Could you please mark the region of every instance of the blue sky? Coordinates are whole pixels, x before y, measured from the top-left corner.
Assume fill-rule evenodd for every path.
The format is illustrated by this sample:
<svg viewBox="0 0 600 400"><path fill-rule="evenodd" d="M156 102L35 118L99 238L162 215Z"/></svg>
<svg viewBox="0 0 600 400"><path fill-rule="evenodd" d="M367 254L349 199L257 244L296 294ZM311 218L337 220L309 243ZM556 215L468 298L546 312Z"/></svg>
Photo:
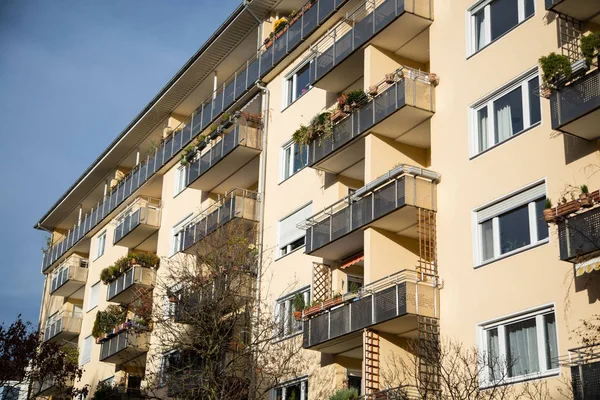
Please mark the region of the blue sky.
<svg viewBox="0 0 600 400"><path fill-rule="evenodd" d="M0 198L0 255L0 276L3 282L0 292L0 322L12 322L19 313L37 325L43 280L40 270L44 233L33 229L33 225L99 154L125 127L236 7L242 0L0 0L0 121L0 171L4 194Z"/></svg>

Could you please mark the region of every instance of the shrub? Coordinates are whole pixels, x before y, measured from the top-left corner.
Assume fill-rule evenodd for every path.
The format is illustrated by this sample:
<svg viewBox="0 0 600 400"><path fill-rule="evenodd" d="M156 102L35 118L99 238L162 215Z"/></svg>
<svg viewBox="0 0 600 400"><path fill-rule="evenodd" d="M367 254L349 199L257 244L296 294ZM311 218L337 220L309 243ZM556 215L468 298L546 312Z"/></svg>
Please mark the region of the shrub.
<svg viewBox="0 0 600 400"><path fill-rule="evenodd" d="M597 54L600 49L600 32L595 32L588 35L582 37L581 42L581 51L587 63L591 64L593 60L593 57Z"/></svg>
<svg viewBox="0 0 600 400"><path fill-rule="evenodd" d="M368 100L367 94L366 94L364 90L360 89L359 89L351 91L347 95L347 104L351 105L354 103L359 105L363 103Z"/></svg>
<svg viewBox="0 0 600 400"><path fill-rule="evenodd" d="M125 322L126 316L126 311L119 306L111 305L106 308L106 310L97 312L96 317L92 330L92 335L94 338L98 338L110 332L114 328L118 325Z"/></svg>
<svg viewBox="0 0 600 400"><path fill-rule="evenodd" d="M571 76L572 72L571 64L568 57L551 52L548 56L542 56L539 60L543 73L543 77L542 78L544 83L551 85L563 75L567 80Z"/></svg>
<svg viewBox="0 0 600 400"><path fill-rule="evenodd" d="M288 24L288 23L287 19L283 18L279 18L273 25L273 33L277 34L278 33L284 29Z"/></svg>
<svg viewBox="0 0 600 400"><path fill-rule="evenodd" d="M358 398L358 393L356 389L352 388L346 388L342 389L339 389L334 395L329 398L329 400L354 400Z"/></svg>
<svg viewBox="0 0 600 400"><path fill-rule="evenodd" d="M117 387L105 382L100 382L96 388L92 400L120 400L124 397L119 391L118 387Z"/></svg>
<svg viewBox="0 0 600 400"><path fill-rule="evenodd" d="M305 308L305 304L304 297L302 293L297 293L294 297L292 302L293 302L294 311L301 311Z"/></svg>

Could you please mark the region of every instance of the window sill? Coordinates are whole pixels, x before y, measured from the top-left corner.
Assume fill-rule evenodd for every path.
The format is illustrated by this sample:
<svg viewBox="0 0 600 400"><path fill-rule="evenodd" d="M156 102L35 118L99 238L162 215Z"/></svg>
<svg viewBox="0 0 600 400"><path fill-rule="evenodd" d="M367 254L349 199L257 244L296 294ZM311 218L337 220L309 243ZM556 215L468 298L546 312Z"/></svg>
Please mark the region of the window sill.
<svg viewBox="0 0 600 400"><path fill-rule="evenodd" d="M493 145L482 151L474 155L469 157L470 161L475 159L493 150L502 145L503 145L512 140L519 137L529 131L541 125L541 121L540 121L524 129L518 133L514 135L513 135L509 138L502 141Z"/></svg>
<svg viewBox="0 0 600 400"><path fill-rule="evenodd" d="M280 185L289 180L293 177L300 173L302 171L307 168L307 165L306 165L302 167L294 173L286 178L278 182L278 185Z"/></svg>
<svg viewBox="0 0 600 400"><path fill-rule="evenodd" d="M512 251L504 254L494 259L486 261L480 264L474 266L474 269L477 269L486 266L495 262L503 260L512 256L532 249L549 243L549 238L546 239Z"/></svg>
<svg viewBox="0 0 600 400"><path fill-rule="evenodd" d="M275 261L278 261L292 254L293 254L299 250L305 248L305 245L303 245L283 255L279 256L275 258Z"/></svg>
<svg viewBox="0 0 600 400"><path fill-rule="evenodd" d="M281 113L282 113L288 109L297 102L301 99L308 93L313 89L312 85L308 90L298 97L293 101L282 108Z"/></svg>
<svg viewBox="0 0 600 400"><path fill-rule="evenodd" d="M516 377L508 378L501 382L493 382L480 385L480 389L489 389L495 386L501 386L514 384L536 379L552 377L560 375L560 368L554 369L537 373L529 374Z"/></svg>
<svg viewBox="0 0 600 400"><path fill-rule="evenodd" d="M301 331L299 331L295 333L290 335L285 336L281 338L276 339L273 343L277 343L285 341L298 336L302 334L303 332Z"/></svg>
<svg viewBox="0 0 600 400"><path fill-rule="evenodd" d="M489 47L493 44L500 40L504 37L535 16L535 11L534 9L534 13L530 16L526 18L510 29L498 37L481 48L475 51L466 57L466 60L468 60L476 55L480 53Z"/></svg>

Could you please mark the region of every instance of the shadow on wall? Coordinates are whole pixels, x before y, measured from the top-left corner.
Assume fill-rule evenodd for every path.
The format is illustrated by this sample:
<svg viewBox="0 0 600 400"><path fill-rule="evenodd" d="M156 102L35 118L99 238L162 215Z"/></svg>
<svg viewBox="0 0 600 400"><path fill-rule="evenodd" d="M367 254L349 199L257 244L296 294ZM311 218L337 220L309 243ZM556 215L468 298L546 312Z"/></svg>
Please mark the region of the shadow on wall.
<svg viewBox="0 0 600 400"><path fill-rule="evenodd" d="M585 273L578 277L576 276L574 279L576 292L587 291L589 304L593 304L600 301L600 275L599 271L594 271L590 273Z"/></svg>
<svg viewBox="0 0 600 400"><path fill-rule="evenodd" d="M599 146L597 141L590 141L574 136L567 134L563 134L564 147L565 151L565 163L569 164L582 158L596 151L600 150L600 146Z"/></svg>

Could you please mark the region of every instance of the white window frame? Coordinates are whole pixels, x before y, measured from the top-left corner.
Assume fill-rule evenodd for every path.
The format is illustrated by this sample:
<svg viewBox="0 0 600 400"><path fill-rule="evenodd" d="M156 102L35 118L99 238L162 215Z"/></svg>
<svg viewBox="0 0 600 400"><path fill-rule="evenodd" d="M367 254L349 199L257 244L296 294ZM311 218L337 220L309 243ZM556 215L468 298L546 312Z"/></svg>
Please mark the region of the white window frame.
<svg viewBox="0 0 600 400"><path fill-rule="evenodd" d="M101 281L98 281L90 287L89 295L88 298L87 303L86 312L88 312L92 310L98 306L99 301L100 297ZM97 291L95 295L97 297L94 297L94 288L97 288Z"/></svg>
<svg viewBox="0 0 600 400"><path fill-rule="evenodd" d="M276 330L275 334L277 338L283 340L297 335L302 333L302 329L298 330L290 329L290 318L293 318L293 300L297 293L303 294L304 300L306 305L310 304L311 296L311 286L307 285L276 300L274 306L274 315ZM281 324L283 325L283 329L279 329ZM283 316L281 312L283 305Z"/></svg>
<svg viewBox="0 0 600 400"><path fill-rule="evenodd" d="M166 385L166 376L165 378L166 370L169 366L168 363L169 357L173 354L181 351L177 349L173 349L165 352L160 355L159 369L158 376L158 388L162 387Z"/></svg>
<svg viewBox="0 0 600 400"><path fill-rule="evenodd" d="M288 396L286 391L288 387L293 386L299 383L301 387L301 398L295 400L308 400L308 375L300 378L292 380L287 381L280 384L271 390L271 400L277 400L276 393L277 390L280 389L282 390L282 396L281 400L289 400Z"/></svg>
<svg viewBox="0 0 600 400"><path fill-rule="evenodd" d="M545 179L542 179L495 200L472 211L473 248L475 268L483 266L487 264L510 256L530 249L549 242L550 234L547 238L538 239L537 225L538 221L535 217L535 202L542 197L537 195L533 196L525 202L513 208L499 212L482 222L478 222L478 213L514 197L531 189L542 186L547 199L547 187ZM524 205L528 204L528 210L530 233L530 243L527 245L502 254L501 253L501 245L499 231L500 227L499 216ZM493 247L494 257L484 261L483 248L483 223L490 220L492 218L493 238Z"/></svg>
<svg viewBox="0 0 600 400"><path fill-rule="evenodd" d="M290 140L281 147L280 156L280 161L279 182L281 183L295 175L308 166L308 162L300 167L297 171L294 171L294 154L297 146L300 146L292 140ZM305 146L303 151L308 155L308 146ZM289 159L286 163L286 153L289 149ZM286 176L286 168L289 168L290 174Z"/></svg>
<svg viewBox="0 0 600 400"><path fill-rule="evenodd" d="M189 214L174 226L173 227L171 233L171 241L170 256L174 256L176 254L180 252L179 247L183 238L183 233L185 229L192 219L194 214ZM181 234L181 235L178 242L177 237Z"/></svg>
<svg viewBox="0 0 600 400"><path fill-rule="evenodd" d="M185 165L179 165L175 171L174 188L174 194L173 196L175 197L180 193L186 188L186 180L188 169L189 168Z"/></svg>
<svg viewBox="0 0 600 400"><path fill-rule="evenodd" d="M491 3L496 0L479 0L466 10L467 32L467 53L468 57L473 55L486 48L503 37L508 33L519 26L530 18L534 17L537 10L536 1L533 1L534 10L532 15L528 17L525 17L525 0L519 0L518 5L518 23L496 39L492 40L491 37ZM477 38L476 31L477 27L475 14L484 9L486 43L479 49L477 49Z"/></svg>
<svg viewBox="0 0 600 400"><path fill-rule="evenodd" d="M93 338L91 334L84 339L82 346L82 350L80 362L80 365L84 365L89 362L91 361L91 357L93 348ZM90 349L89 350L89 355L88 353L86 357L86 349ZM88 347L86 348L86 344Z"/></svg>
<svg viewBox="0 0 600 400"><path fill-rule="evenodd" d="M294 93L296 93L297 85L297 75L299 71L307 65L309 65L309 75L310 73L310 66L314 61L314 57L301 63L285 76L283 80L283 86L284 86L282 91L283 95L282 102L282 109L287 108L301 98L312 89L313 85L310 85L306 93L302 94L299 96L290 100L290 96ZM291 94L289 83L290 79L292 82Z"/></svg>
<svg viewBox="0 0 600 400"><path fill-rule="evenodd" d="M544 316L550 314L554 314L555 318L556 338L557 354L561 355L559 346L560 340L558 333L558 321L554 304L549 304L539 307L533 308L517 313L487 321L478 324L476 328L477 334L477 343L479 351L485 359L488 352L487 343L487 332L493 329L498 329L498 337L499 349L498 360L506 360L507 356L506 339L506 326L518 322L534 318L536 319L536 329L538 352L538 363L540 367L540 371L534 373L512 377L508 377L505 363L501 375L504 376L503 383L511 384L535 378L541 378L560 374L560 366L549 370L547 367L548 358L545 350L546 341L544 325ZM480 388L489 387L498 382L491 381L489 368L482 368L482 373L480 377Z"/></svg>
<svg viewBox="0 0 600 400"><path fill-rule="evenodd" d="M540 121L532 124L529 106L531 97L535 95L529 91L528 85L530 80L538 76L538 82L541 82L539 67L536 66L523 73L490 94L472 104L469 108L470 154L471 158L488 151L520 135L533 127L538 126L542 123L543 117L541 110L541 101L540 104ZM514 134L509 138L494 144L495 134L494 130L495 122L494 110L493 106L494 102L519 87L521 88L523 112L523 130ZM478 112L487 106L487 129L488 143L492 143L487 148L480 151L479 146Z"/></svg>
<svg viewBox="0 0 600 400"><path fill-rule="evenodd" d="M97 259L104 255L106 249L107 230L103 230L96 238L96 255L95 259Z"/></svg>
<svg viewBox="0 0 600 400"><path fill-rule="evenodd" d="M281 239L282 230L281 227L283 221L306 208L309 208L309 214L313 215L312 214L312 202L309 202L294 210L294 211L279 219L277 223L277 255L276 259L283 257L303 247L305 247L306 243L306 237L304 234L304 242L301 246L291 249L291 244L300 239L301 236L294 240L288 242L284 244Z"/></svg>

